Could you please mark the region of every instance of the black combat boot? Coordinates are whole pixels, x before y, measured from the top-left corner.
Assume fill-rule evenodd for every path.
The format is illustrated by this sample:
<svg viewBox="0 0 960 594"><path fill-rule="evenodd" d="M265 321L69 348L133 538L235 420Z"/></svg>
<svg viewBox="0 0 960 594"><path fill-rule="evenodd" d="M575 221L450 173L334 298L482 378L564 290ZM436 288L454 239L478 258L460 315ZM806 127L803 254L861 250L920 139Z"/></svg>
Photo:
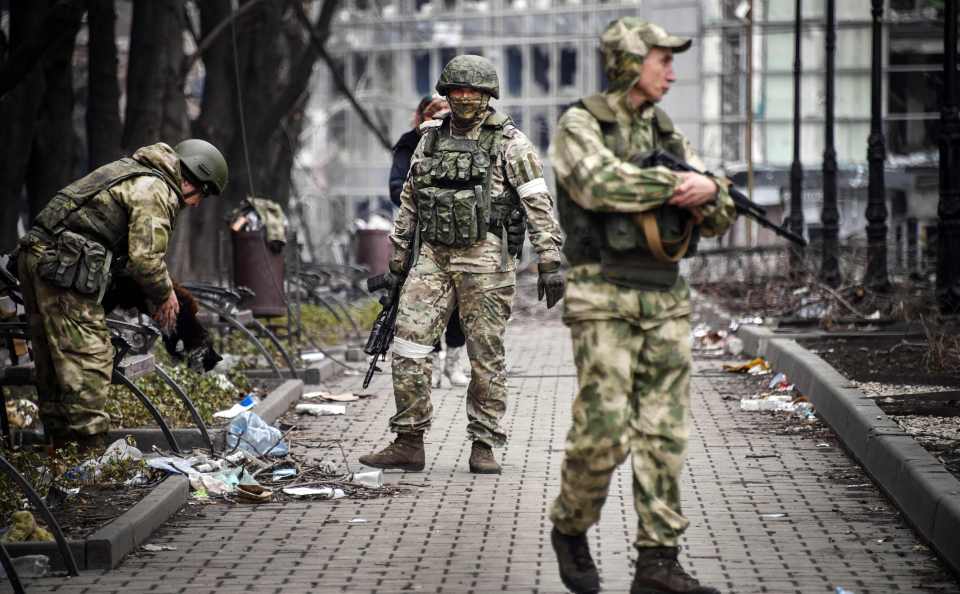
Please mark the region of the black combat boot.
<svg viewBox="0 0 960 594"><path fill-rule="evenodd" d="M370 467L386 469L399 469L409 471L422 471L425 466L425 456L422 431L414 433L399 433L393 443L382 450L359 458L360 463Z"/></svg>
<svg viewBox="0 0 960 594"><path fill-rule="evenodd" d="M495 460L492 449L489 445L479 441L473 441L469 463L470 472L480 474L501 474L501 467Z"/></svg>
<svg viewBox="0 0 960 594"><path fill-rule="evenodd" d="M708 586L702 585L685 571L680 564L677 557L678 547L650 547L639 549L635 575L630 590L631 594L720 594L718 590Z"/></svg>
<svg viewBox="0 0 960 594"><path fill-rule="evenodd" d="M560 576L562 581L566 587L576 594L594 594L600 591L598 572L589 551L588 541L585 534L571 536L563 534L554 527L551 533L551 541L558 560Z"/></svg>

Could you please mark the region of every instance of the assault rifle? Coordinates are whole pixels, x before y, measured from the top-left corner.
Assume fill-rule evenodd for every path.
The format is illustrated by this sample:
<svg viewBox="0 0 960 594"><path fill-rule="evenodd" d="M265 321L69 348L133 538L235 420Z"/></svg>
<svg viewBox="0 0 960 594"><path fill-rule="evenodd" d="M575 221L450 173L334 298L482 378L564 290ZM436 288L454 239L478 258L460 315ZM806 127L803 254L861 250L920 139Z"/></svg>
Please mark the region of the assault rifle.
<svg viewBox="0 0 960 594"><path fill-rule="evenodd" d="M375 371L381 371L377 365L378 359L386 360L386 355L394 339L396 320L399 307L401 291L413 262L415 253L419 248L419 240L414 240L411 244L404 266L403 273L395 286L391 287L387 280L390 273L386 273L367 279L367 290L372 293L381 289L390 288L390 292L379 299L383 308L374 322L365 346L363 350L368 355L372 356L371 362L364 378L363 389L367 388Z"/></svg>
<svg viewBox="0 0 960 594"><path fill-rule="evenodd" d="M769 229L778 235L802 247L807 245L806 239L790 230L767 219L765 210L731 185L729 189L729 193L735 204L737 213L751 218L764 227ZM689 164L660 149L655 149L642 159L642 167L664 166L674 171L686 171L714 177L710 172L701 172Z"/></svg>

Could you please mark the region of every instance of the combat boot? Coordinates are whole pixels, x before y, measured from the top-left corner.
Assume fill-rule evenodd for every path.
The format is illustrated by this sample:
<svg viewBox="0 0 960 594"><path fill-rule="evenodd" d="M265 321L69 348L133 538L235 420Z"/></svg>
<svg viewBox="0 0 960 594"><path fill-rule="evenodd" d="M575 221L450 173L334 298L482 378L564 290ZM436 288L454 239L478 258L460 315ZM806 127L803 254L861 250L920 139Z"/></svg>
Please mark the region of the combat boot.
<svg viewBox="0 0 960 594"><path fill-rule="evenodd" d="M446 352L446 357L443 368L443 374L450 382L452 386L460 387L465 386L470 382L462 368L460 360L463 347L450 348L449 346Z"/></svg>
<svg viewBox="0 0 960 594"><path fill-rule="evenodd" d="M470 472L480 474L501 474L501 467L495 460L492 449L489 445L479 441L473 441L469 463Z"/></svg>
<svg viewBox="0 0 960 594"><path fill-rule="evenodd" d="M594 594L600 591L598 571L590 554L587 538L585 534L570 536L562 533L554 527L551 533L551 542L558 561L561 580L566 587L576 594Z"/></svg>
<svg viewBox="0 0 960 594"><path fill-rule="evenodd" d="M686 572L680 564L677 557L678 547L650 547L639 549L635 575L630 590L631 594L720 594L718 590L701 584Z"/></svg>
<svg viewBox="0 0 960 594"><path fill-rule="evenodd" d="M392 444L380 451L359 458L360 463L373 468L390 469L399 469L407 471L422 471L425 466L425 456L422 431L414 433L399 433Z"/></svg>

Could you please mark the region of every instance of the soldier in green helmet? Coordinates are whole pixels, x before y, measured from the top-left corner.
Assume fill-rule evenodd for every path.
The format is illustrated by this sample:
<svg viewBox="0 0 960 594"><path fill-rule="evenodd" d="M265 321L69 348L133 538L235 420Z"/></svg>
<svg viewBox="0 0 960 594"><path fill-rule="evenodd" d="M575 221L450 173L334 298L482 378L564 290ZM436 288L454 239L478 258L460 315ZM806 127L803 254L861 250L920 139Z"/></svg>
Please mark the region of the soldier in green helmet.
<svg viewBox="0 0 960 594"><path fill-rule="evenodd" d="M101 300L113 274L127 274L139 284L154 311L153 316L164 331L172 330L180 307L164 261L177 214L184 205L197 207L204 196L222 194L228 179L227 163L218 149L202 139L188 139L172 148L163 142L143 147L129 157L104 165L58 192L38 215L31 229L19 242L18 270L30 327L38 385L40 412L46 433L56 448L70 440L85 445L96 444L109 428L109 418L104 409L106 390L111 381L113 352Z"/></svg>
<svg viewBox="0 0 960 594"><path fill-rule="evenodd" d="M482 56L460 55L447 63L435 88L448 99L451 115L425 123L401 195L401 204L391 237L395 252L389 266L394 283L399 281L409 254L413 263L401 293L392 360L396 413L390 420L390 428L398 437L384 450L359 458L364 465L418 471L425 467L423 434L431 426L431 366L429 356L455 305L459 306L472 371L467 393L468 436L473 442L468 468L475 473L501 473L491 448L504 445L507 437L499 423L506 409L504 330L511 313L516 281L516 260L508 250L507 224L517 212L525 213L531 242L539 257L539 292L550 308L562 297L564 282L561 267L561 234L553 213L553 201L544 180L541 162L532 144L510 119L490 107L490 100L499 97L499 80L494 66Z"/></svg>
<svg viewBox="0 0 960 594"><path fill-rule="evenodd" d="M703 168L689 143L657 104L674 83L673 55L688 50L692 40L667 34L661 27L633 16L611 22L600 38L610 89L574 104L561 117L549 152L556 175L561 225L568 238L563 249L569 263L563 320L571 329L579 384L561 472L561 489L549 513L553 526L551 536L563 582L576 593L599 591L599 576L588 547L586 531L598 521L614 470L632 455L634 502L639 521L634 547L639 551L631 593L717 593L687 574L677 559L679 538L689 523L680 510L679 480L687 443L691 356L689 286L679 272L679 258L695 249L697 237L722 235L735 219L735 209L724 182L696 173L677 173L663 167L644 167L642 156L656 148Z"/></svg>

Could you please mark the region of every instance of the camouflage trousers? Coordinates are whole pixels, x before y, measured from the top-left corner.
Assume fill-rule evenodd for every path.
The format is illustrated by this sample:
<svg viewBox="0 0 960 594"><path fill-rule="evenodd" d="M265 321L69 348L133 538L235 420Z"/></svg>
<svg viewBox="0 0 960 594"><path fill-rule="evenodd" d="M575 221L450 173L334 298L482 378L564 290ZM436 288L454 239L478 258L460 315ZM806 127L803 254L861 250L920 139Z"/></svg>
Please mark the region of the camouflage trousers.
<svg viewBox="0 0 960 594"><path fill-rule="evenodd" d="M103 309L96 301L96 296L88 296L52 285L36 275L37 256L28 249L22 248L18 268L29 323L37 377L40 414L47 435L70 437L99 434L109 430L110 417L104 410L108 388L111 382L113 359L113 351Z"/></svg>
<svg viewBox="0 0 960 594"><path fill-rule="evenodd" d="M632 455L634 505L639 517L635 547L677 546L679 537L689 523L680 510L679 478L687 444L691 355L689 317L668 318L659 325L645 330L622 319L581 321L571 324L574 355L578 373L579 391L573 404L573 424L567 435L560 493L552 506L550 517L557 529L570 535L584 533L599 520L601 509L607 496L612 474L628 455Z"/></svg>
<svg viewBox="0 0 960 594"><path fill-rule="evenodd" d="M396 433L420 432L429 428L432 420L431 387L432 364L429 357L454 308L458 304L472 371L467 393L468 437L493 446L503 445L507 437L498 424L505 413L507 395L505 365L504 332L511 313L515 287L514 271L482 273L447 271L447 262L439 262L421 253L418 263L410 273L401 293L392 358L394 392L397 412L390 420L390 429Z"/></svg>

